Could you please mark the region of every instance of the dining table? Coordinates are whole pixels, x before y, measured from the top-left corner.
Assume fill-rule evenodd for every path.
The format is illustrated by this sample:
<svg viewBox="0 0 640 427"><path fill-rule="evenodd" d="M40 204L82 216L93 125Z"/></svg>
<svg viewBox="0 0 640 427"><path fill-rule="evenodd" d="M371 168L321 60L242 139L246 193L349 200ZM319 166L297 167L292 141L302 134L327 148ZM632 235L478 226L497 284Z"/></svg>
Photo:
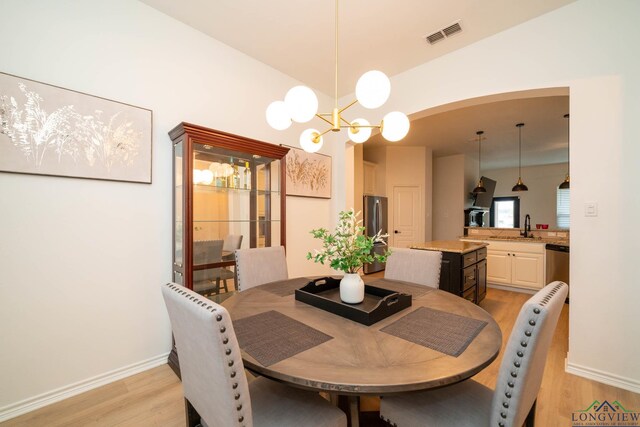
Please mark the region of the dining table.
<svg viewBox="0 0 640 427"><path fill-rule="evenodd" d="M411 306L368 326L295 299L295 291L311 281L314 277L300 277L265 284L236 293L221 304L230 312L245 368L259 375L299 388L328 393L332 396L346 396L351 427L359 424L358 397L370 395L380 396L424 390L450 385L471 377L489 365L498 355L502 342L501 330L492 316L480 307L464 299L444 291L412 283L386 279L369 280L367 285L411 295Z"/></svg>

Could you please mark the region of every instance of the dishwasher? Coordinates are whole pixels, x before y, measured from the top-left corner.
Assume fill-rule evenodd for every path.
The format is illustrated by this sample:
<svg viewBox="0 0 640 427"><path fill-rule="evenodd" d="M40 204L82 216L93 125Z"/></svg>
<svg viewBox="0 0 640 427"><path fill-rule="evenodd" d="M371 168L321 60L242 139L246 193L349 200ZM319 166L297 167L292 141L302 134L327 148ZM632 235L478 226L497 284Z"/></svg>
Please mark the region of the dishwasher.
<svg viewBox="0 0 640 427"><path fill-rule="evenodd" d="M553 281L561 281L567 283L569 286L569 272L570 250L568 245L558 244L546 244L546 282L547 284ZM569 296L568 294L566 301L568 304L569 300Z"/></svg>

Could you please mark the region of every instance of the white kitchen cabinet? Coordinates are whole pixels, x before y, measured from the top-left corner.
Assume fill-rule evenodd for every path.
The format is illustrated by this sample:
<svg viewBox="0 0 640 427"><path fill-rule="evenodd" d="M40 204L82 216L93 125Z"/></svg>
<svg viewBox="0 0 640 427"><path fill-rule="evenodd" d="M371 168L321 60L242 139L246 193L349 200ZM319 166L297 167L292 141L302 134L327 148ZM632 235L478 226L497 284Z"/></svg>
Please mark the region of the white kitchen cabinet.
<svg viewBox="0 0 640 427"><path fill-rule="evenodd" d="M376 185L377 175L376 177L377 164L365 161L363 162L364 188L363 195L370 195L381 194L376 191Z"/></svg>
<svg viewBox="0 0 640 427"><path fill-rule="evenodd" d="M544 251L545 243L501 241L488 240L483 242L488 243L487 260L487 282L490 283L539 290L545 285L544 280L545 266Z"/></svg>
<svg viewBox="0 0 640 427"><path fill-rule="evenodd" d="M493 250L494 251L487 250L487 280L489 283L510 284L511 282L512 270L510 253L505 251Z"/></svg>

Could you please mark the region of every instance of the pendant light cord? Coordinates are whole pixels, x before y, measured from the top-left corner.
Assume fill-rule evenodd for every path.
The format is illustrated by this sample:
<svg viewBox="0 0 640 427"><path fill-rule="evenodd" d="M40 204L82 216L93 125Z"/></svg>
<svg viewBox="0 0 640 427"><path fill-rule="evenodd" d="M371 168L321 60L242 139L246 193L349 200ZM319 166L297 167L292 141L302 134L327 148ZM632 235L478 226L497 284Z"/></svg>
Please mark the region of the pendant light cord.
<svg viewBox="0 0 640 427"><path fill-rule="evenodd" d="M335 108L338 109L338 0L336 0L335 3L335 88L334 92Z"/></svg>
<svg viewBox="0 0 640 427"><path fill-rule="evenodd" d="M569 174L570 152L570 126L569 119L570 115L568 114L563 115L565 116L563 117L567 119L567 177Z"/></svg>
<svg viewBox="0 0 640 427"><path fill-rule="evenodd" d="M481 131L477 131L479 148L479 179L480 181L482 177L481 174L481 142L482 134L485 132Z"/></svg>
<svg viewBox="0 0 640 427"><path fill-rule="evenodd" d="M515 125L518 127L519 131L519 180L521 177L521 130L524 125L524 123L522 123Z"/></svg>

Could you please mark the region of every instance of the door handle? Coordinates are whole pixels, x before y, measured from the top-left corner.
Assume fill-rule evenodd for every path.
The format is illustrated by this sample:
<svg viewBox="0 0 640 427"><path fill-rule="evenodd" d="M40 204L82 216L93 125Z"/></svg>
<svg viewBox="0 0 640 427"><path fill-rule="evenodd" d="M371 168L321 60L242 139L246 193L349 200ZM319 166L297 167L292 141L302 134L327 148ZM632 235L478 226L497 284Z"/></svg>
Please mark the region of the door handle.
<svg viewBox="0 0 640 427"><path fill-rule="evenodd" d="M394 234L401 234L401 232L397 230L394 230Z"/></svg>

